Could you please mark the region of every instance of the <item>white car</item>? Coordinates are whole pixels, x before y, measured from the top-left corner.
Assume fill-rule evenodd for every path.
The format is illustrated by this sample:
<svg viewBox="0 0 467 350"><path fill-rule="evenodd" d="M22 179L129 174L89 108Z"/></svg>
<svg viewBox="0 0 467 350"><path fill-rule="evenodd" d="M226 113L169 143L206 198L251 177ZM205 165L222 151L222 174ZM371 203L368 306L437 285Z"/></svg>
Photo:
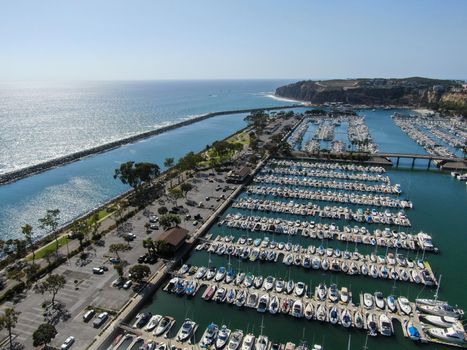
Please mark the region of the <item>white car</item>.
<svg viewBox="0 0 467 350"><path fill-rule="evenodd" d="M123 289L128 289L132 286L132 282L131 280L127 280L123 285Z"/></svg>
<svg viewBox="0 0 467 350"><path fill-rule="evenodd" d="M70 348L74 343L75 339L73 336L69 336L64 342L61 346L61 348L62 350L66 350Z"/></svg>

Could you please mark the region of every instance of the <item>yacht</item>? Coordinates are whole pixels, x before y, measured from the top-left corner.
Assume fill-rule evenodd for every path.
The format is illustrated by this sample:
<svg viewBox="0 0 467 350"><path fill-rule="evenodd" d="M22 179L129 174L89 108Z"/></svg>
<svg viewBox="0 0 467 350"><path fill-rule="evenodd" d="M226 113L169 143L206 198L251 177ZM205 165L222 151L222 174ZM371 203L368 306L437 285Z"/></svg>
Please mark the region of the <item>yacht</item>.
<svg viewBox="0 0 467 350"><path fill-rule="evenodd" d="M260 335L257 340L255 346L255 350L267 350L269 345L269 341L267 336L261 335Z"/></svg>
<svg viewBox="0 0 467 350"><path fill-rule="evenodd" d="M408 321L406 325L406 330L409 337L411 339L414 341L420 341L421 337L420 333L416 327L414 325L412 321Z"/></svg>
<svg viewBox="0 0 467 350"><path fill-rule="evenodd" d="M235 305L238 307L242 307L245 303L247 299L247 292L244 290L240 290L237 295L237 296L235 300Z"/></svg>
<svg viewBox="0 0 467 350"><path fill-rule="evenodd" d="M306 285L302 282L297 282L295 286L295 293L298 297L302 297L306 292Z"/></svg>
<svg viewBox="0 0 467 350"><path fill-rule="evenodd" d="M259 298L257 309L258 312L263 313L268 309L270 298L268 293L264 294Z"/></svg>
<svg viewBox="0 0 467 350"><path fill-rule="evenodd" d="M376 315L372 313L369 313L367 317L367 322L368 334L371 336L376 336L377 334L377 330Z"/></svg>
<svg viewBox="0 0 467 350"><path fill-rule="evenodd" d="M151 331L155 328L162 318L162 316L160 315L153 315L146 326L144 328L145 331Z"/></svg>
<svg viewBox="0 0 467 350"><path fill-rule="evenodd" d="M162 335L169 330L173 322L172 321L169 317L162 317L157 327L153 332L153 335L157 336L161 336Z"/></svg>
<svg viewBox="0 0 467 350"><path fill-rule="evenodd" d="M273 296L269 304L269 308L268 309L271 314L276 314L279 310L280 300L276 297L278 296Z"/></svg>
<svg viewBox="0 0 467 350"><path fill-rule="evenodd" d="M316 319L322 322L325 321L326 321L327 312L326 307L324 304L320 304L317 309L316 312Z"/></svg>
<svg viewBox="0 0 467 350"><path fill-rule="evenodd" d="M243 331L241 330L236 330L231 333L229 341L227 345L227 350L238 350L241 344L243 337Z"/></svg>
<svg viewBox="0 0 467 350"><path fill-rule="evenodd" d="M354 317L354 323L356 327L360 329L364 327L364 320L363 316L360 311L356 311Z"/></svg>
<svg viewBox="0 0 467 350"><path fill-rule="evenodd" d="M304 315L306 319L311 320L313 316L313 304L311 303L307 303L307 304L304 311Z"/></svg>
<svg viewBox="0 0 467 350"><path fill-rule="evenodd" d="M241 347L241 350L252 350L255 344L255 337L252 333L248 334L244 337Z"/></svg>
<svg viewBox="0 0 467 350"><path fill-rule="evenodd" d="M329 315L329 321L333 324L337 324L339 320L339 314L338 310L335 306L330 310Z"/></svg>
<svg viewBox="0 0 467 350"><path fill-rule="evenodd" d="M328 297L330 301L334 303L338 301L339 299L339 294L338 289L336 284L331 284L328 291Z"/></svg>
<svg viewBox="0 0 467 350"><path fill-rule="evenodd" d="M197 324L191 320L187 318L183 323L181 327L176 336L177 341L184 342L190 339L196 330Z"/></svg>
<svg viewBox="0 0 467 350"><path fill-rule="evenodd" d="M320 283L317 288L317 295L320 300L324 301L326 299L327 293L327 288L325 284L321 283Z"/></svg>
<svg viewBox="0 0 467 350"><path fill-rule="evenodd" d="M274 281L275 281L274 277L270 276L268 276L264 281L263 285L263 289L267 291L269 291L273 289L274 285Z"/></svg>
<svg viewBox="0 0 467 350"><path fill-rule="evenodd" d="M340 293L340 299L342 303L349 303L350 299L351 299L349 289L348 291L347 287L342 287Z"/></svg>
<svg viewBox="0 0 467 350"><path fill-rule="evenodd" d="M218 335L215 344L216 349L222 349L227 343L229 339L231 332L231 330L226 327L228 326L224 325L223 324L218 333Z"/></svg>
<svg viewBox="0 0 467 350"><path fill-rule="evenodd" d="M227 272L226 271L225 267L220 267L215 276L214 275L214 279L217 283L218 282L222 281L225 277Z"/></svg>
<svg viewBox="0 0 467 350"><path fill-rule="evenodd" d="M407 298L403 297L399 297L398 300L398 304L400 309L404 314L409 315L412 313L412 308Z"/></svg>
<svg viewBox="0 0 467 350"><path fill-rule="evenodd" d="M236 290L233 288L227 292L227 296L226 299L227 303L232 304L235 302L236 298Z"/></svg>
<svg viewBox="0 0 467 350"><path fill-rule="evenodd" d="M250 293L248 296L246 303L246 306L252 308L256 308L258 301L258 293Z"/></svg>
<svg viewBox="0 0 467 350"><path fill-rule="evenodd" d="M375 292L374 295L376 307L377 307L382 310L386 309L385 308L385 300L382 293L380 292Z"/></svg>
<svg viewBox="0 0 467 350"><path fill-rule="evenodd" d="M364 303L364 307L369 309L373 307L374 302L373 300L373 296L369 293L364 293L363 300Z"/></svg>
<svg viewBox="0 0 467 350"><path fill-rule="evenodd" d="M392 312L396 312L397 310L397 300L395 296L391 295L387 297L387 305L390 311Z"/></svg>
<svg viewBox="0 0 467 350"><path fill-rule="evenodd" d="M303 317L303 304L301 300L299 299L298 299L293 303L292 308L292 316L296 317L298 318Z"/></svg>
<svg viewBox="0 0 467 350"><path fill-rule="evenodd" d="M213 323L212 323L210 324L209 324L204 333L199 344L201 348L209 348L214 342L218 334L219 330L217 325Z"/></svg>
<svg viewBox="0 0 467 350"><path fill-rule="evenodd" d="M277 293L281 293L283 292L285 288L285 284L283 280L281 279L277 279L279 280L276 280L275 286L275 290Z"/></svg>
<svg viewBox="0 0 467 350"><path fill-rule="evenodd" d="M345 328L349 328L352 324L352 320L350 312L348 309L344 309L341 314L341 323Z"/></svg>
<svg viewBox="0 0 467 350"><path fill-rule="evenodd" d="M438 328L432 327L434 328L427 328L426 332L431 336L442 340L454 343L466 344L465 333L464 329L461 327L450 327L446 329L442 328Z"/></svg>
<svg viewBox="0 0 467 350"><path fill-rule="evenodd" d="M417 304L417 308L421 311L431 314L441 316L448 316L453 317L459 319L463 317L464 312L460 309L456 309L449 305L445 303L443 304L432 305L424 304Z"/></svg>
<svg viewBox="0 0 467 350"><path fill-rule="evenodd" d="M286 292L287 294L291 294L293 291L295 287L295 284L293 280L289 280L287 283L286 288Z"/></svg>
<svg viewBox="0 0 467 350"><path fill-rule="evenodd" d="M421 319L431 324L435 325L439 327L446 328L451 327L455 324L459 322L459 320L453 317L446 316L426 315L420 315L420 319Z"/></svg>
<svg viewBox="0 0 467 350"><path fill-rule="evenodd" d="M383 314L380 315L379 320L379 326L381 334L387 336L391 336L393 333L393 326L391 321L387 315L383 313Z"/></svg>

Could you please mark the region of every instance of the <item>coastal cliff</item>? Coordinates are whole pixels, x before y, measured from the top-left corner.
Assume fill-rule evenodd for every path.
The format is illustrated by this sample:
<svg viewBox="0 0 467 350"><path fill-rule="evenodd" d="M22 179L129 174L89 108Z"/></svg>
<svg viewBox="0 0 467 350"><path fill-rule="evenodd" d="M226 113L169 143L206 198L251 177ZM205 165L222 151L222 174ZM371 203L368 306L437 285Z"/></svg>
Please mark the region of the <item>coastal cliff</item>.
<svg viewBox="0 0 467 350"><path fill-rule="evenodd" d="M407 106L426 107L434 109L443 109L450 110L467 115L467 90L460 82L452 80L444 80L414 77L402 79L351 79L347 80L301 81L276 88L277 96L318 104L334 102L357 105L386 105Z"/></svg>

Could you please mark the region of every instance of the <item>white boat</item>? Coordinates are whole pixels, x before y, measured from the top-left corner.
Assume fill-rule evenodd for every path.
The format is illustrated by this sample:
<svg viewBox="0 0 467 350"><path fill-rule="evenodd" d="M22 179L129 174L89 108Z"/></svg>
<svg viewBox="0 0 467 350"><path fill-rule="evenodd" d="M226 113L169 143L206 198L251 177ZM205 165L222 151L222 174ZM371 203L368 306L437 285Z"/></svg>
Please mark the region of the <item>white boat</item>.
<svg viewBox="0 0 467 350"><path fill-rule="evenodd" d="M271 314L276 314L279 310L280 304L280 300L276 297L278 296L273 296L270 301L268 309Z"/></svg>
<svg viewBox="0 0 467 350"><path fill-rule="evenodd" d="M144 328L145 331L152 331L158 324L162 318L162 316L160 315L153 315L146 326Z"/></svg>
<svg viewBox="0 0 467 350"><path fill-rule="evenodd" d="M157 328L153 331L153 335L157 336L161 336L162 335L170 328L172 324L172 320L168 317L162 317L162 318L158 324Z"/></svg>
<svg viewBox="0 0 467 350"><path fill-rule="evenodd" d="M373 296L369 293L364 293L363 297L364 307L369 309L373 307L374 302L373 300Z"/></svg>
<svg viewBox="0 0 467 350"><path fill-rule="evenodd" d="M328 297L331 302L337 302L339 298L339 294L338 289L336 284L331 284L328 290Z"/></svg>
<svg viewBox="0 0 467 350"><path fill-rule="evenodd" d="M283 280L282 279L278 279L277 281L276 279L275 286L275 290L277 293L281 293L283 292L285 288L285 284Z"/></svg>
<svg viewBox="0 0 467 350"><path fill-rule="evenodd" d="M252 333L248 334L244 337L241 347L241 350L252 350L255 344L255 337Z"/></svg>
<svg viewBox="0 0 467 350"><path fill-rule="evenodd" d="M181 327L176 336L177 341L184 342L190 339L192 336L196 328L197 324L193 321L187 318L183 323Z"/></svg>
<svg viewBox="0 0 467 350"><path fill-rule="evenodd" d="M231 330L227 328L227 326L226 325L222 325L218 333L218 335L215 344L216 349L222 349L227 343L229 339L231 332Z"/></svg>
<svg viewBox="0 0 467 350"><path fill-rule="evenodd" d="M325 284L321 283L320 283L317 288L317 295L320 300L324 301L326 299L327 293L327 288Z"/></svg>
<svg viewBox="0 0 467 350"><path fill-rule="evenodd" d="M247 292L244 290L240 290L237 295L235 301L235 305L238 307L242 307L245 303L247 299Z"/></svg>
<svg viewBox="0 0 467 350"><path fill-rule="evenodd" d="M267 350L269 345L269 340L267 336L261 335L260 335L257 340L255 346L255 350Z"/></svg>
<svg viewBox="0 0 467 350"><path fill-rule="evenodd" d="M352 320L350 312L348 309L344 309L341 314L341 323L345 328L349 328L352 324Z"/></svg>
<svg viewBox="0 0 467 350"><path fill-rule="evenodd" d="M380 315L379 320L379 326L381 334L387 336L391 336L393 333L393 326L391 321L387 315L383 313L383 314Z"/></svg>
<svg viewBox="0 0 467 350"><path fill-rule="evenodd" d="M377 307L382 310L386 309L385 308L385 300L382 293L380 292L375 292L374 295L376 307Z"/></svg>
<svg viewBox="0 0 467 350"><path fill-rule="evenodd" d="M307 304L304 311L304 315L306 319L311 320L313 316L313 304L311 303L307 303Z"/></svg>
<svg viewBox="0 0 467 350"><path fill-rule="evenodd" d="M396 312L397 310L397 300L395 296L391 295L387 297L387 305L390 311L392 312Z"/></svg>
<svg viewBox="0 0 467 350"><path fill-rule="evenodd" d="M286 292L287 294L291 294L293 291L295 287L295 284L293 280L289 280L287 283L286 288Z"/></svg>
<svg viewBox="0 0 467 350"><path fill-rule="evenodd" d="M400 309L404 314L409 315L412 313L412 308L407 298L403 297L399 297L397 301Z"/></svg>
<svg viewBox="0 0 467 350"><path fill-rule="evenodd" d="M270 298L268 293L264 294L259 298L257 309L258 312L263 313L268 309Z"/></svg>
<svg viewBox="0 0 467 350"><path fill-rule="evenodd" d="M420 319L437 326L439 327L446 328L451 327L455 324L459 322L459 320L453 317L446 316L426 315L420 315Z"/></svg>
<svg viewBox="0 0 467 350"><path fill-rule="evenodd" d="M298 299L293 303L292 308L292 316L296 317L298 318L303 317L303 304L301 300L299 299Z"/></svg>
<svg viewBox="0 0 467 350"><path fill-rule="evenodd" d="M225 277L226 275L226 271L225 267L220 267L215 276L214 275L214 279L217 283L218 282L222 281Z"/></svg>
<svg viewBox="0 0 467 350"><path fill-rule="evenodd" d="M209 348L214 342L218 334L219 330L217 325L213 323L212 323L208 325L208 326L203 334L203 335L199 344L201 348Z"/></svg>
<svg viewBox="0 0 467 350"><path fill-rule="evenodd" d="M420 333L416 327L414 325L412 321L408 321L406 324L406 330L409 337L411 339L414 341L420 341L421 337Z"/></svg>
<svg viewBox="0 0 467 350"><path fill-rule="evenodd" d="M355 327L359 328L360 329L364 327L364 320L363 316L360 311L356 311L354 315L354 321Z"/></svg>
<svg viewBox="0 0 467 350"><path fill-rule="evenodd" d="M459 319L463 317L464 312L460 309L456 309L449 305L448 304L436 305L417 304L417 308L421 311L431 314L441 316L448 316L453 317Z"/></svg>
<svg viewBox="0 0 467 350"><path fill-rule="evenodd" d="M295 286L295 293L298 297L302 297L306 292L306 285L302 282L297 282Z"/></svg>
<svg viewBox="0 0 467 350"><path fill-rule="evenodd" d="M378 327L377 324L376 315L372 313L369 313L367 317L367 322L368 334L371 336L376 336Z"/></svg>
<svg viewBox="0 0 467 350"><path fill-rule="evenodd" d="M235 302L236 298L236 290L233 288L227 292L227 296L226 299L227 303L232 304Z"/></svg>
<svg viewBox="0 0 467 350"><path fill-rule="evenodd" d="M340 299L342 303L349 303L350 299L350 293L347 287L342 287L340 293Z"/></svg>
<svg viewBox="0 0 467 350"><path fill-rule="evenodd" d="M329 312L329 321L333 324L337 324L339 320L339 314L338 310L334 305Z"/></svg>
<svg viewBox="0 0 467 350"><path fill-rule="evenodd" d="M316 312L316 319L322 322L326 320L327 312L326 307L324 304L320 304L317 309Z"/></svg>
<svg viewBox="0 0 467 350"><path fill-rule="evenodd" d="M449 342L460 344L466 344L465 332L462 327L450 327L446 329L442 328L438 328L432 327L434 328L427 328L426 331L430 336L436 338Z"/></svg>
<svg viewBox="0 0 467 350"><path fill-rule="evenodd" d="M231 333L229 341L227 347L228 350L238 350L242 342L243 336L243 331L241 330L236 330Z"/></svg>
<svg viewBox="0 0 467 350"><path fill-rule="evenodd" d="M269 276L264 280L263 285L263 289L267 291L268 291L272 290L274 286L275 278L271 276Z"/></svg>
<svg viewBox="0 0 467 350"><path fill-rule="evenodd" d="M249 293L246 302L246 306L252 308L256 308L258 301L258 293L252 292L254 293Z"/></svg>

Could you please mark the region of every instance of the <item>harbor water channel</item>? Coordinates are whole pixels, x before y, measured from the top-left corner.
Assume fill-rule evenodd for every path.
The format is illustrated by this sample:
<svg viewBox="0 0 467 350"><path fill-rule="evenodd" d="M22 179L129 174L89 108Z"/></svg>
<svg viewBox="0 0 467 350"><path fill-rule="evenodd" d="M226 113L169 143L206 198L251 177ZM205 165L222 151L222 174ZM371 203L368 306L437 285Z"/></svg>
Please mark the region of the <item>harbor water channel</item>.
<svg viewBox="0 0 467 350"><path fill-rule="evenodd" d="M367 254L385 255L389 253L400 254L411 260L426 259L439 282L441 278L438 299L467 310L467 256L465 252L467 245L466 219L467 195L465 184L434 168L426 170L426 161L418 161L412 169L410 160L400 162L399 167L388 168L385 175L389 176L391 184L400 184L402 194L389 197L409 199L413 204L413 208L404 210L410 221L410 227L363 223L345 220L241 209L229 207L208 232L211 237L224 236L234 236L233 243L241 236L252 238L268 238L277 242L288 242L306 247L312 245ZM160 288L141 311L174 317L177 321L170 335L175 335L186 317L190 318L199 324L194 341L199 341L208 324L213 322L220 326L224 324L231 329L242 329L244 333L265 334L271 341L285 343L291 341L298 345L304 341L310 346L320 343L326 349L346 349L350 335L350 349L361 349L366 345L368 349L388 350L393 349L446 349L451 347L432 343L421 345L404 336L403 326L393 319L394 335L388 336L367 337L367 331L304 318L297 318L282 314L260 313L254 308L239 308L234 305L203 300L204 286L193 297L187 297L169 293ZM288 266L282 262L282 255L275 261L254 261L210 253L205 249L193 251L185 263L197 266L223 267L246 273L304 282L314 295L315 286L324 282L328 287L335 282L339 290L345 286L351 291L353 304L360 305L360 294L382 292L385 298L390 295L407 297L412 303L417 298L433 298L437 288L421 284L328 271L292 265ZM382 230L387 227L393 230L416 234L422 231L432 236L434 245L439 249L439 253L417 250L390 248L332 240L233 228L221 223L227 216L236 214L306 221L325 224L334 224L340 228L347 226L365 226L371 232L378 228ZM365 111L358 112L366 117L366 123L375 142L381 152L400 152L426 154L427 153L396 126L390 116L394 111L387 110ZM320 206L344 206L354 210L361 209L387 210L376 206L294 199L295 204L311 202ZM243 198L267 199L287 202L291 199L249 194L244 191L235 202ZM315 192L320 188L301 188ZM389 208L390 213L401 209ZM334 192L353 192L329 189Z"/></svg>

